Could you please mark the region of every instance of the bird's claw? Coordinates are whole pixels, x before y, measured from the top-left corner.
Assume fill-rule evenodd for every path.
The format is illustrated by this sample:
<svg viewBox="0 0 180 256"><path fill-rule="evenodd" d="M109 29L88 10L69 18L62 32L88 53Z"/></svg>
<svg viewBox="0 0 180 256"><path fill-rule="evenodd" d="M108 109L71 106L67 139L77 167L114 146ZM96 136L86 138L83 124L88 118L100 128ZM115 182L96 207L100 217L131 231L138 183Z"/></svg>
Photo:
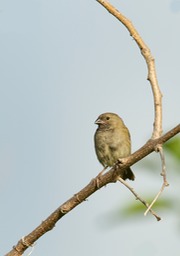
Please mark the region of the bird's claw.
<svg viewBox="0 0 180 256"><path fill-rule="evenodd" d="M126 163L126 159L124 158L120 158L122 159L118 159L118 163L121 164L125 164Z"/></svg>

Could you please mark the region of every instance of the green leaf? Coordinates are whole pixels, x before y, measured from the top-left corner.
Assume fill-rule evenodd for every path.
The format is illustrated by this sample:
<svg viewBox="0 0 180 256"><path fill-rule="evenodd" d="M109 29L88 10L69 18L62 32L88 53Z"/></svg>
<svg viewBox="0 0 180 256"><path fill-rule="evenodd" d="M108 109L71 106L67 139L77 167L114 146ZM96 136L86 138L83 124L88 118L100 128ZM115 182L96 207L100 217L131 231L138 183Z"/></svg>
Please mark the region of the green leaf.
<svg viewBox="0 0 180 256"><path fill-rule="evenodd" d="M174 157L175 157L178 162L180 162L180 137L179 136L172 139L166 143L164 145L164 149L168 152Z"/></svg>

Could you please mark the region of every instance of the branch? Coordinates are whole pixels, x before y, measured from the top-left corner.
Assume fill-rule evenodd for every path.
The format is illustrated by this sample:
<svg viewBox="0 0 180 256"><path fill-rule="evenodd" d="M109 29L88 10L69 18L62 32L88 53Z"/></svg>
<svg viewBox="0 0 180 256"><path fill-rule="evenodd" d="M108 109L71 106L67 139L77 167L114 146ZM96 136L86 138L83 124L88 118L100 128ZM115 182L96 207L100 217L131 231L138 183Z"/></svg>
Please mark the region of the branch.
<svg viewBox="0 0 180 256"><path fill-rule="evenodd" d="M150 50L141 37L135 28L130 20L129 20L112 5L108 2L104 0L95 0L99 3L104 7L115 17L125 26L130 33L130 34L133 38L137 44L146 62L148 70L148 75L147 79L149 80L153 94L154 100L154 110L155 114L154 119L154 127L151 139L155 139L161 136L162 134L162 95L159 87L158 84L155 66L155 61L153 56L152 55Z"/></svg>
<svg viewBox="0 0 180 256"><path fill-rule="evenodd" d="M28 247L33 245L35 241L39 239L43 235L54 227L57 221L61 219L62 217L88 198L91 195L100 188L110 183L116 182L118 177L128 167L134 164L145 157L149 154L153 152L158 144L163 144L171 138L180 132L180 124L159 138L154 140L150 140L142 147L134 153L128 157L123 159L123 163L116 163L120 168L112 168L98 179L98 188L97 185L96 178L92 180L89 184L76 194L64 203L58 208L44 221L35 229L29 234L21 239L6 256L20 256Z"/></svg>
<svg viewBox="0 0 180 256"><path fill-rule="evenodd" d="M150 210L161 194L164 190L165 187L169 186L168 181L167 183L166 173L166 169L165 160L164 153L162 147L163 146L158 146L158 150L160 154L162 165L162 170L161 174L163 177L163 182L162 186L160 190L156 196L153 200L152 202L147 209L144 214L146 216L147 214Z"/></svg>
<svg viewBox="0 0 180 256"><path fill-rule="evenodd" d="M161 220L161 216L160 218L152 209L151 210L152 206L150 207L148 203L138 195L132 187L124 180L120 177L118 177L118 180L124 185L133 193L137 200L138 200L144 204L147 208L146 212L150 211L156 218L158 222L159 221Z"/></svg>
<svg viewBox="0 0 180 256"><path fill-rule="evenodd" d="M162 94L158 85L157 77L156 72L155 65L155 61L152 55L150 50L141 37L135 28L130 20L129 20L112 5L107 1L105 0L95 0L98 2L104 7L115 17L126 27L137 44L146 62L148 70L148 79L151 85L152 93L153 91L154 107L154 127L151 139L156 139L162 135ZM167 185L166 175L165 171L164 172L162 172L163 179L163 183L161 188L159 192L153 201L150 205L145 213L145 216L149 210L150 210L152 206L156 201ZM162 160L163 152L162 145L159 144L157 147L157 151L161 152L160 153L161 158ZM165 165L161 167L165 169ZM163 160L162 163L163 165Z"/></svg>

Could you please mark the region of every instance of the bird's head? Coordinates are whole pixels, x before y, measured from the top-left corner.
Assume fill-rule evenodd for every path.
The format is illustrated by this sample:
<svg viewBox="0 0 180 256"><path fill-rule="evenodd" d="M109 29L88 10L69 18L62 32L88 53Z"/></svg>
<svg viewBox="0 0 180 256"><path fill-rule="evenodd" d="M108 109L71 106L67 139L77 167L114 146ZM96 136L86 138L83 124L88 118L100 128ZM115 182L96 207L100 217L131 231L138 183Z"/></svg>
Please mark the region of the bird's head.
<svg viewBox="0 0 180 256"><path fill-rule="evenodd" d="M113 113L104 113L100 115L95 122L99 127L99 129L111 129L115 128L115 127L123 124L123 121L122 120L117 114Z"/></svg>

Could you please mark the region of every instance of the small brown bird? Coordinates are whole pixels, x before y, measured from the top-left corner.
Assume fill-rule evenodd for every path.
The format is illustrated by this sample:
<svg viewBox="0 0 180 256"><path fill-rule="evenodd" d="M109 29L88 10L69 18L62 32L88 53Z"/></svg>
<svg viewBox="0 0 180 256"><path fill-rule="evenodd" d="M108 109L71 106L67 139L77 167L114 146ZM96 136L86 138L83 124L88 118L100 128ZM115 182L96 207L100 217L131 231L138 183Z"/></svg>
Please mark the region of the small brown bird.
<svg viewBox="0 0 180 256"><path fill-rule="evenodd" d="M101 114L95 122L98 126L97 130L96 130L94 138L96 155L99 161L105 168L110 167L111 167L116 163L118 159L126 157L130 155L131 153L131 143L130 134L128 129L125 125L123 121L117 114L113 113L103 113L105 114ZM124 180L127 179L134 180L135 178L134 174L133 173L130 168L129 168L124 171L122 177Z"/></svg>

